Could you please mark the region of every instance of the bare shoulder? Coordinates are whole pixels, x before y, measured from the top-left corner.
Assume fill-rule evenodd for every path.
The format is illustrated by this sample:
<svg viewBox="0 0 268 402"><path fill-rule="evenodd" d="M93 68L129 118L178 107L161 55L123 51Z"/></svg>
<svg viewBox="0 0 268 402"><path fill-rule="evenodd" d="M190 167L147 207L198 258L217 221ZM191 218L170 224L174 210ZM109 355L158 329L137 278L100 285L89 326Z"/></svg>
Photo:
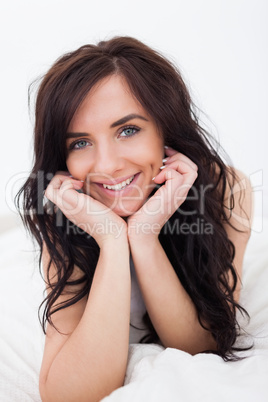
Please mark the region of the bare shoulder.
<svg viewBox="0 0 268 402"><path fill-rule="evenodd" d="M242 172L232 168L228 168L228 182L226 187L224 201L224 205L227 218L228 218L224 225L229 240L233 243L235 250L233 265L239 278L242 279L243 262L246 249L250 237L253 214L253 210L252 187L249 178ZM239 301L241 286L240 281L237 285L236 290L234 295L236 300Z"/></svg>
<svg viewBox="0 0 268 402"><path fill-rule="evenodd" d="M248 177L244 173L239 170L232 168L228 168L227 184L224 197L225 209L227 216L229 216L229 222L236 230L244 233L244 237L249 237L250 233L253 216L253 206L252 189L250 181Z"/></svg>

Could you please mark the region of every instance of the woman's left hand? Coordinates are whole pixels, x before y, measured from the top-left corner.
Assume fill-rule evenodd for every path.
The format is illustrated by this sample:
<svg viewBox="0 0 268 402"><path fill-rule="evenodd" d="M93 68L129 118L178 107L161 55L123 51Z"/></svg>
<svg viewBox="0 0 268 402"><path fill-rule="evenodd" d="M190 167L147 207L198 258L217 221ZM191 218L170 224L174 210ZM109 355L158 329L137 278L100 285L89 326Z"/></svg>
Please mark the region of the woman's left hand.
<svg viewBox="0 0 268 402"><path fill-rule="evenodd" d="M165 150L167 157L163 160L164 166L159 173L155 176L154 181L157 184L165 183L155 193L137 212L128 218L128 235L130 243L137 240L141 241L145 241L157 238L163 226L185 200L190 189L198 176L198 167L185 155L176 151L171 148Z"/></svg>

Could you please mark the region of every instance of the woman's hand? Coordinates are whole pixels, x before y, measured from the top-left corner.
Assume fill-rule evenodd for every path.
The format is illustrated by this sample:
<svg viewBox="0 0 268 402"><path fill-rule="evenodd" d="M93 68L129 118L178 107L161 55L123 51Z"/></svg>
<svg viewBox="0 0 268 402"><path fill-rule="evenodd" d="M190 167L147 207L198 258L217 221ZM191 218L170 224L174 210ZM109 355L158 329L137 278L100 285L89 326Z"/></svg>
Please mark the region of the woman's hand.
<svg viewBox="0 0 268 402"><path fill-rule="evenodd" d="M127 224L122 218L115 214L112 210L90 196L76 190L81 190L84 183L73 178L66 172L57 172L49 184L45 192L45 196L57 206L69 220L73 222L77 226L92 236L101 248L103 243L107 240L127 236Z"/></svg>
<svg viewBox="0 0 268 402"><path fill-rule="evenodd" d="M184 155L170 148L166 148L166 153L167 157L163 160L164 166L154 179L155 184L160 184L164 183L146 203L134 214L128 218L128 234L130 243L138 239L141 241L157 238L163 226L167 221L185 200L189 191L196 179L198 174L198 170L197 165Z"/></svg>

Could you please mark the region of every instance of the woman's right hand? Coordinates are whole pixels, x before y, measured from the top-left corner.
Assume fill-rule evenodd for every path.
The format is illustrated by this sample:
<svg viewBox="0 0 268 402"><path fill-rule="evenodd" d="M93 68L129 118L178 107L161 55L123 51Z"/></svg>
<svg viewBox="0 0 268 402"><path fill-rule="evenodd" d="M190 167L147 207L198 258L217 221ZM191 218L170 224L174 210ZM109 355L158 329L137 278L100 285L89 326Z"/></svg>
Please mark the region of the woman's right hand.
<svg viewBox="0 0 268 402"><path fill-rule="evenodd" d="M66 172L57 172L50 182L45 192L45 196L57 206L67 218L77 226L92 236L101 248L106 240L114 240L120 238L127 238L127 224L123 219L112 211L112 210L93 198L89 195L76 191L82 189L84 183L73 178Z"/></svg>

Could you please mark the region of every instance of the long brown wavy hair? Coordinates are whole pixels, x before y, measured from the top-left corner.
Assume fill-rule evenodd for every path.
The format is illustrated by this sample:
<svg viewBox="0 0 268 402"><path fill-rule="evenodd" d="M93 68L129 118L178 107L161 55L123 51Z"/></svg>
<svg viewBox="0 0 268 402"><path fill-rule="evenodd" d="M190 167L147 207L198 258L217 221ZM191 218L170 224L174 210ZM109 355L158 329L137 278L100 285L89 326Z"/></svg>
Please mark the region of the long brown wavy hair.
<svg viewBox="0 0 268 402"><path fill-rule="evenodd" d="M239 333L239 327L236 317L236 309L247 315L245 310L234 300L233 294L238 279L233 264L235 248L227 236L224 226L229 220L235 197L231 197L231 206L228 210L224 204L224 192L235 183L235 172L227 166L219 155L219 146L200 125L197 110L193 103L180 73L176 67L159 53L132 37L116 37L106 41L102 41L97 45L86 45L59 58L42 79L36 98L34 140L34 166L28 179L18 194L17 204L25 224L40 246L40 267L44 243L50 255L48 274L52 263L57 267L57 283L52 285L52 291L43 302L42 324L44 331L47 320L53 325L52 316L54 312L73 304L89 293L99 254L99 248L94 239L73 224L50 202L43 206L43 193L56 171L67 171L65 146L67 129L77 109L93 86L102 79L113 74L119 74L125 78L133 94L156 123L164 137L165 144L189 157L198 167L198 177L195 183L195 194L191 188L186 200L163 227L159 239L179 279L191 298L196 307L200 324L205 328L210 330L217 344L217 354L227 360L236 359L234 344ZM79 282L82 286L81 290L73 295L63 304L57 304L57 300L66 285L77 285L69 280L76 264L83 274ZM157 341L157 334L151 324L151 334L143 341L152 342ZM201 190L205 187L206 192L200 204ZM228 279L232 276L232 286ZM150 321L147 313L145 320ZM198 190L200 197L195 197ZM188 228L187 232L181 228Z"/></svg>

